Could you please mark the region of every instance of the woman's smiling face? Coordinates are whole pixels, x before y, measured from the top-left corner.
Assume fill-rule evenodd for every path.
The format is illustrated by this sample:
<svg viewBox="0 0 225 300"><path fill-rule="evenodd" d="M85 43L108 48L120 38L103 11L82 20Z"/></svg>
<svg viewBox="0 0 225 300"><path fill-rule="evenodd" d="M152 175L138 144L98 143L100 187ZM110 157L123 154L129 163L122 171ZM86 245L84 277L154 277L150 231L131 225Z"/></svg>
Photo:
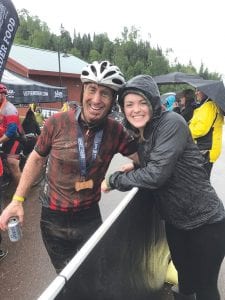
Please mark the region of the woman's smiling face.
<svg viewBox="0 0 225 300"><path fill-rule="evenodd" d="M152 111L149 104L145 98L141 95L133 93L129 93L131 94L127 94L124 98L124 112L127 119L130 124L141 131L143 131L146 125L151 119L152 115Z"/></svg>

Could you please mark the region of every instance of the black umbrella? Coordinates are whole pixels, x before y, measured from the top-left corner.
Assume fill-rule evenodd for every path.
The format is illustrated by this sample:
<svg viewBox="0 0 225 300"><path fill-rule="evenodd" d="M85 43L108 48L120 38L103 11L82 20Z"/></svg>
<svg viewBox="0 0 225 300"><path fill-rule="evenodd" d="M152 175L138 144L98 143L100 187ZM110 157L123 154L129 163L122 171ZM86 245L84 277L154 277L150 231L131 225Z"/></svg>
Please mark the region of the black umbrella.
<svg viewBox="0 0 225 300"><path fill-rule="evenodd" d="M222 81L212 80L204 80L201 76L197 75L188 74L180 72L172 72L174 73L170 73L153 77L156 82L158 85L175 84L188 84L198 89L208 96L210 98L216 102L225 113L225 89L224 85Z"/></svg>
<svg viewBox="0 0 225 300"><path fill-rule="evenodd" d="M222 81L212 80L194 79L190 79L185 82L203 92L205 94L211 99L215 101L225 113L225 89L224 85Z"/></svg>
<svg viewBox="0 0 225 300"><path fill-rule="evenodd" d="M158 85L169 84L182 84L186 83L187 80L194 79L203 79L198 75L190 74L179 72L175 72L166 74L162 75L156 76L153 77L155 81Z"/></svg>

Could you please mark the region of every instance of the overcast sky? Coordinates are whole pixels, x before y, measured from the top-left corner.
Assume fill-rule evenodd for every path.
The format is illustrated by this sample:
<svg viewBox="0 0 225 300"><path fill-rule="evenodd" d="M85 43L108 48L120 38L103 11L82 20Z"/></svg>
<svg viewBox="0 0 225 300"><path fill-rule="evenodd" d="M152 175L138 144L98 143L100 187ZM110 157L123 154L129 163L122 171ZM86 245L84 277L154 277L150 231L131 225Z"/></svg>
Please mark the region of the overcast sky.
<svg viewBox="0 0 225 300"><path fill-rule="evenodd" d="M135 1L111 0L64 0L60 1L52 0L11 0L17 9L26 8L32 16L36 15L43 21L45 21L52 32L59 34L61 23L68 32L70 32L72 37L74 29L79 33L101 33L106 32L111 40L120 36L125 26L129 28L133 25L140 30L143 40L150 40L152 46L159 45L164 52L168 48L172 48L175 53L170 58L172 62L176 57L180 63L188 64L191 59L194 66L199 69L201 62L208 68L210 72L217 72L223 75L225 81L225 17L223 5L223 0L206 1L200 0L190 0L186 1L178 0L141 0Z"/></svg>

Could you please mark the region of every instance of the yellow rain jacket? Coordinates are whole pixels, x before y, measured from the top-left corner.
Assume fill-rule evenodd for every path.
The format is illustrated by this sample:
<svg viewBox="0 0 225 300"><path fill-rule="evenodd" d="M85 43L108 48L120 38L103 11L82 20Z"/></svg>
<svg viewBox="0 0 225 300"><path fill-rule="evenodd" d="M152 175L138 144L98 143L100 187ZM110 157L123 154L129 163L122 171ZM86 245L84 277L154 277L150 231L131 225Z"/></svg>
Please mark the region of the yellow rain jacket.
<svg viewBox="0 0 225 300"><path fill-rule="evenodd" d="M65 102L62 107L60 111L63 112L69 111L69 107L68 102Z"/></svg>
<svg viewBox="0 0 225 300"><path fill-rule="evenodd" d="M207 99L201 106L195 109L192 119L190 120L189 127L193 138L196 142L198 146L201 151L209 150L209 161L213 163L217 160L221 152L222 146L222 130L224 122L224 117L220 109L216 103L210 99Z"/></svg>

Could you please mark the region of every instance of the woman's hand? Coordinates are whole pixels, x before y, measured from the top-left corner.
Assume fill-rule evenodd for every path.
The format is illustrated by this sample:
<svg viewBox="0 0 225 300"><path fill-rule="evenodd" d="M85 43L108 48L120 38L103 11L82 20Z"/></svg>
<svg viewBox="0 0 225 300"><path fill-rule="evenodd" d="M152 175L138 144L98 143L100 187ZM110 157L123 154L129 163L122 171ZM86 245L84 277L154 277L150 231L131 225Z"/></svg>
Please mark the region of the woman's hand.
<svg viewBox="0 0 225 300"><path fill-rule="evenodd" d="M109 192L111 189L107 184L106 180L104 179L101 184L101 191L105 193Z"/></svg>
<svg viewBox="0 0 225 300"><path fill-rule="evenodd" d="M128 172L134 169L134 165L132 161L131 163L129 163L125 164L120 167L119 171L126 172Z"/></svg>

